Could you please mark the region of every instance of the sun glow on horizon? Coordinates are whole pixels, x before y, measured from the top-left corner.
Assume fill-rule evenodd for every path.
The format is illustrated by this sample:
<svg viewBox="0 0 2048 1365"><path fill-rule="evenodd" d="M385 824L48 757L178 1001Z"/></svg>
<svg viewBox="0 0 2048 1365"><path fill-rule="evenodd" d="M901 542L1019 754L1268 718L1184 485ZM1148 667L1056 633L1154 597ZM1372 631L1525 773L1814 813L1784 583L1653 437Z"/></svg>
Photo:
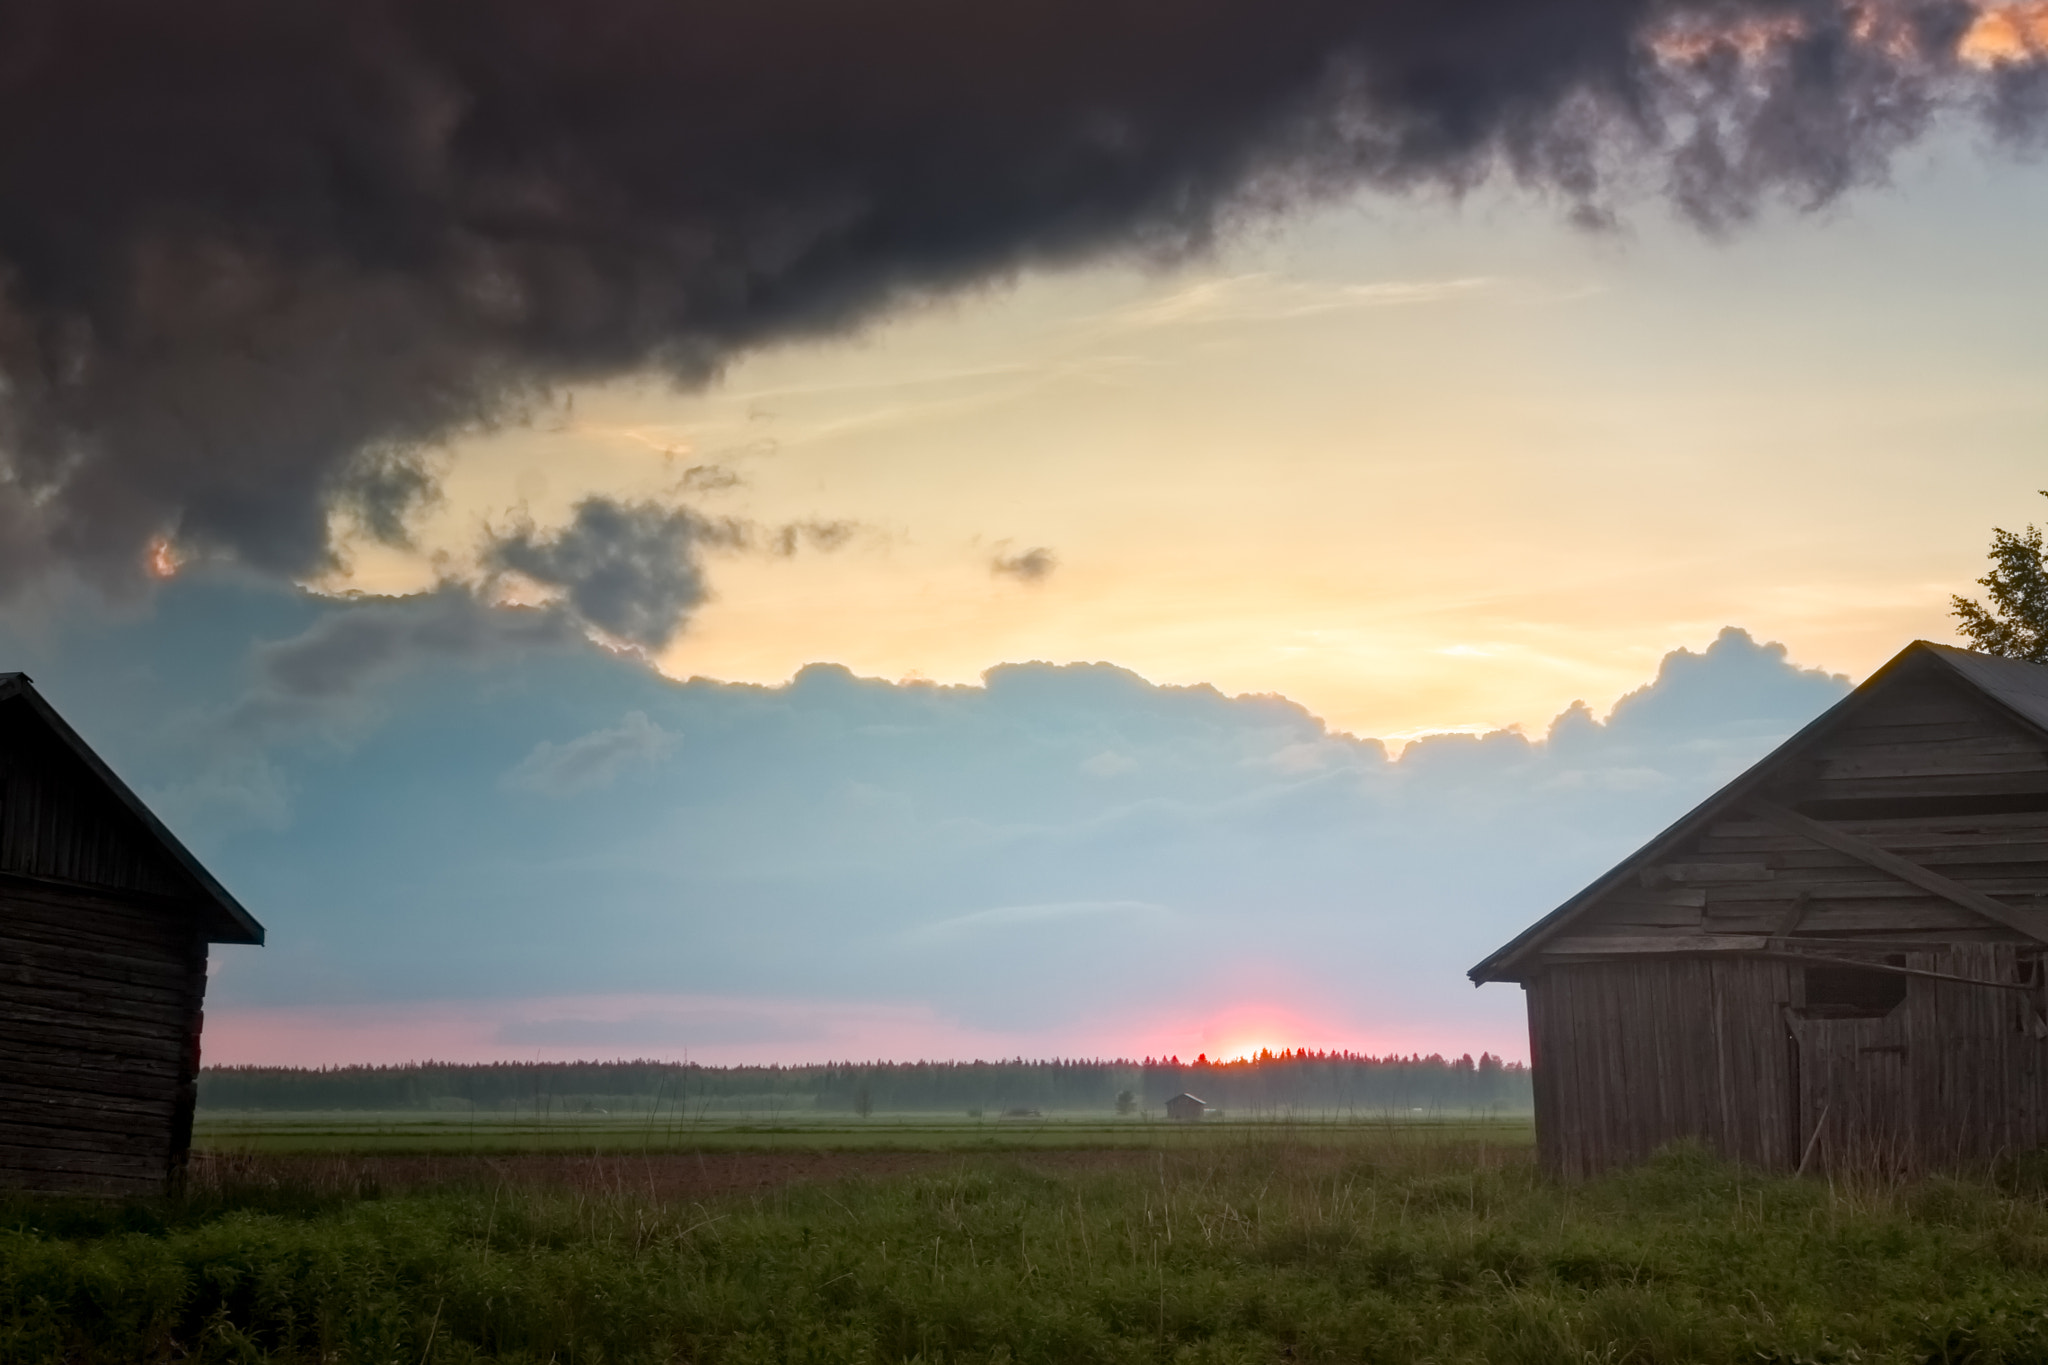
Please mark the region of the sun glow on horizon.
<svg viewBox="0 0 2048 1365"><path fill-rule="evenodd" d="M1383 1048L1345 1037L1355 1031L1308 1015L1300 1010L1258 1002L1231 1005L1198 1021L1180 1021L1157 1032L1192 1041L1193 1046L1174 1050L1183 1060L1198 1058L1217 1064L1256 1060L1263 1053L1278 1055L1297 1051L1370 1053L1377 1055Z"/></svg>
<svg viewBox="0 0 2048 1365"><path fill-rule="evenodd" d="M1223 1065L1300 1053L1392 1058L1491 1054L1510 1062L1527 1061L1518 1034L1503 1035L1497 1027L1445 1027L1443 1020L1416 1020L1413 1024L1367 1023L1374 1013L1355 1000L1325 997L1301 984L1272 978L1249 988L1258 994L1209 1009L1159 1015L1145 1020L1102 1021L1108 1032L1127 1041L1110 1050L1136 1058Z"/></svg>

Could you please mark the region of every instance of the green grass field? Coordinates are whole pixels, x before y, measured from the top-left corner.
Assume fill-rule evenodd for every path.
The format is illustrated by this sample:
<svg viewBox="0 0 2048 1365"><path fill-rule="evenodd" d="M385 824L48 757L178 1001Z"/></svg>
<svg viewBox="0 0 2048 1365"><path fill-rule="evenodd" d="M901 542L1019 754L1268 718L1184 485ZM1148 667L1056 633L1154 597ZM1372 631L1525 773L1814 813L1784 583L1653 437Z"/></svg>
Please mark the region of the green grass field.
<svg viewBox="0 0 2048 1365"><path fill-rule="evenodd" d="M939 1114L816 1115L806 1112L695 1115L570 1113L548 1116L483 1113L329 1111L306 1113L267 1111L202 1111L194 1130L199 1151L280 1153L485 1154L793 1149L943 1151L1165 1149L1235 1143L1256 1137L1339 1144L1431 1141L1464 1138L1525 1146L1533 1141L1533 1124L1527 1115L1299 1115L1212 1120L1196 1124L1096 1113L1059 1113L1028 1119L976 1118Z"/></svg>
<svg viewBox="0 0 2048 1365"><path fill-rule="evenodd" d="M186 1190L173 1200L125 1204L21 1198L0 1201L0 1360L100 1362L683 1362L1558 1362L2048 1362L2048 1184L2034 1165L1920 1181L1759 1178L1684 1148L1602 1181L1558 1185L1535 1172L1526 1135L1425 1125L1245 1124L1152 1132L1153 1145L1059 1147L1059 1133L1138 1133L1106 1122L1001 1133L1007 1150L982 1149L970 1125L900 1125L898 1149L844 1145L846 1124L718 1134L730 1148L469 1154L400 1124L319 1149L311 1119L277 1150L270 1133L213 1128ZM414 1144L412 1157L374 1151L385 1138Z"/></svg>

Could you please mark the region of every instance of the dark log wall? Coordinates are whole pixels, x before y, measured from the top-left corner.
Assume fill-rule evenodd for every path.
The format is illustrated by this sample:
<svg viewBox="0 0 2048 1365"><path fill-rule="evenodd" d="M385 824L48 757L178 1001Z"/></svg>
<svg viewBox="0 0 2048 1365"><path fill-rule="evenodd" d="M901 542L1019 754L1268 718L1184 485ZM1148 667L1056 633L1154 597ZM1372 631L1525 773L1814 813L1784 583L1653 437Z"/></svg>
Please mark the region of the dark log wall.
<svg viewBox="0 0 2048 1365"><path fill-rule="evenodd" d="M6 880L0 882L0 1184L38 1188L143 1192L161 1189L189 1140L206 951L189 909L138 905L131 898Z"/></svg>
<svg viewBox="0 0 2048 1365"><path fill-rule="evenodd" d="M0 703L0 1185L124 1192L160 1190L189 1143L206 954L204 895L140 820L19 699Z"/></svg>

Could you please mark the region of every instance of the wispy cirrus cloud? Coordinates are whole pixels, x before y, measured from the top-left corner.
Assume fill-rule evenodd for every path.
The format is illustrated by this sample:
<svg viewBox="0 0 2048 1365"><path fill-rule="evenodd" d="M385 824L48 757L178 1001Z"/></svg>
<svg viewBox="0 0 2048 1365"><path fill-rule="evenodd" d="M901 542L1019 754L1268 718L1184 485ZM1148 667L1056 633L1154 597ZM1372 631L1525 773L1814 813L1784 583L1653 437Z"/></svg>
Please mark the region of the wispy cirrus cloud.
<svg viewBox="0 0 2048 1365"><path fill-rule="evenodd" d="M1314 282L1265 273L1246 273L1197 281L1169 294L1116 310L1098 319L1094 326L1105 335L1176 328L1289 322L1323 315L1384 308L1424 306L1468 299L1501 289L1502 281L1487 277L1386 281L1362 283Z"/></svg>
<svg viewBox="0 0 2048 1365"><path fill-rule="evenodd" d="M643 711L631 711L616 726L595 730L561 743L542 741L503 777L501 785L509 789L561 797L610 786L628 768L659 762L671 752L681 737L652 722Z"/></svg>

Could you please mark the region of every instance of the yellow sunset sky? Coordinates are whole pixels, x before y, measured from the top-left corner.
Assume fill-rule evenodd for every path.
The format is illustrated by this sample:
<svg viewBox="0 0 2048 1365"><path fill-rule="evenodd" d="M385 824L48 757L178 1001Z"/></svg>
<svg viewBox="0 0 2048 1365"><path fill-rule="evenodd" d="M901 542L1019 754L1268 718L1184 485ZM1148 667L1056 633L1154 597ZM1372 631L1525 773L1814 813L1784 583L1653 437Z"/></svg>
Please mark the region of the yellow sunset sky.
<svg viewBox="0 0 2048 1365"><path fill-rule="evenodd" d="M1952 639L1947 595L1973 589L1991 527L2033 520L2048 476L2048 292L2035 231L2048 217L2048 171L1949 140L1900 165L1893 184L1814 215L1781 212L1716 241L1646 204L1613 234L1570 228L1554 205L1512 190L1408 204L1363 200L1247 230L1203 258L1040 273L894 316L858 336L754 354L699 392L650 381L577 391L531 422L465 441L445 455L446 489L412 553L359 544L330 590L406 591L466 567L486 528L522 515L548 527L589 493L661 498L770 527L812 518L859 524L837 552L715 554L711 601L659 662L672 675L773 682L818 659L883 677L968 681L1003 660L1111 660L1156 681L1286 694L1342 730L1397 739L1427 731L1543 725L1577 697L1602 711L1676 646L1700 647L1727 623L1790 646L1794 661L1860 677L1914 637ZM992 572L992 560L1044 547L1057 566L1035 583Z"/></svg>

